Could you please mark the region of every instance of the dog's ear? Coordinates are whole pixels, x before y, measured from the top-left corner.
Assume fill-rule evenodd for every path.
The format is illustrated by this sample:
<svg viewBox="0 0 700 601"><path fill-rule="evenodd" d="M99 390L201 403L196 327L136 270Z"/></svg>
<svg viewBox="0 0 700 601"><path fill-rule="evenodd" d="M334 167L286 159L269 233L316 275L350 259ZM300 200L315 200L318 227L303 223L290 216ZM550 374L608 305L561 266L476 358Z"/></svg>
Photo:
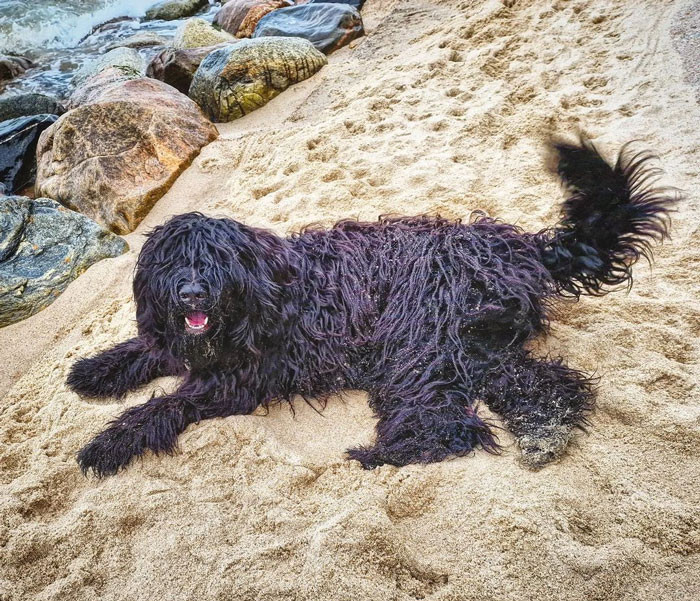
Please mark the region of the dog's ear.
<svg viewBox="0 0 700 601"><path fill-rule="evenodd" d="M164 300L170 292L159 289L159 280L156 276L160 270L166 268L167 264L162 242L167 236L164 225L156 227L147 235L147 239L142 248L137 261L133 283L133 291L136 304L136 316L139 335L150 335L160 339L166 337L167 309Z"/></svg>
<svg viewBox="0 0 700 601"><path fill-rule="evenodd" d="M230 248L235 252L231 264L233 283L237 292L242 296L243 311L240 318L231 322L229 336L234 340L245 345L252 354L260 354L263 341L274 339L284 320L283 289L293 281L295 274L288 244L285 240L268 231L249 227L231 220L220 220L226 231Z"/></svg>

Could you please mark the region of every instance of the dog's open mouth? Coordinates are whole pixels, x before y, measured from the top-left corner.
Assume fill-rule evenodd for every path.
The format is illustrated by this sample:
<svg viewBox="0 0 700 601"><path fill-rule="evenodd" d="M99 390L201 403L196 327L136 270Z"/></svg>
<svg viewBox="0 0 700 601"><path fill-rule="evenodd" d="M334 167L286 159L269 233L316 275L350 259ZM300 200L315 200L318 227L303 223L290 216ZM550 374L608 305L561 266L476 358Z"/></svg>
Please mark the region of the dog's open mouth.
<svg viewBox="0 0 700 601"><path fill-rule="evenodd" d="M185 315L185 328L188 333L195 334L201 334L209 329L209 319L206 313L199 311L194 311Z"/></svg>

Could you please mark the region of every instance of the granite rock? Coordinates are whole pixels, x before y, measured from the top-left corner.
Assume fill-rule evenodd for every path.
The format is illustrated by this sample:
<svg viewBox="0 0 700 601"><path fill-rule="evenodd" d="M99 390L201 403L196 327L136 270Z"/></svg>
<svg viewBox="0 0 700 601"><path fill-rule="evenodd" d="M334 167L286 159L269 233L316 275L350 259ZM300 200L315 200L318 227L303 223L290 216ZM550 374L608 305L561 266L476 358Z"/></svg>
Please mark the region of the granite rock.
<svg viewBox="0 0 700 601"><path fill-rule="evenodd" d="M90 102L68 112L42 134L37 149L38 162L36 188L38 194L52 198L72 209L77 210L117 233L123 234L133 231L159 198L167 191L180 173L191 163L202 147L216 138L218 133L194 102L167 84L150 78L140 78L114 83L92 97Z"/></svg>
<svg viewBox="0 0 700 601"><path fill-rule="evenodd" d="M146 12L145 19L150 20L160 19L161 20L174 20L193 15L201 8L208 4L207 0L164 0L152 6Z"/></svg>
<svg viewBox="0 0 700 601"><path fill-rule="evenodd" d="M264 37L255 39L244 40L233 46L222 48L211 53L202 61L193 78L189 93L211 119L218 122L234 120L262 106L290 86L312 76L327 63L326 57L309 42L300 38Z"/></svg>
<svg viewBox="0 0 700 601"><path fill-rule="evenodd" d="M41 115L26 116L0 122L0 181L6 192L17 192L33 182L36 174L36 158L35 154L40 134L58 119L58 115L40 114Z"/></svg>
<svg viewBox="0 0 700 601"><path fill-rule="evenodd" d="M359 12L349 4L333 3L319 3L302 5L279 9L264 16L258 23L254 33L255 38L270 36L289 36L307 39L319 50L327 54L336 50L364 34L363 23Z"/></svg>
<svg viewBox="0 0 700 601"><path fill-rule="evenodd" d="M64 207L52 200L43 198L33 200L16 196L0 197L0 328L31 316L49 305L63 292L70 282L97 261L124 253L129 248L123 239L107 231L88 218Z"/></svg>
<svg viewBox="0 0 700 601"><path fill-rule="evenodd" d="M0 121L4 121L20 117L43 114L51 114L60 115L64 113L66 109L58 100L50 96L37 93L22 93L0 98Z"/></svg>
<svg viewBox="0 0 700 601"><path fill-rule="evenodd" d="M132 48L118 47L85 64L73 77L72 82L74 86L80 86L88 80L103 71L110 68L120 70L125 78L135 78L142 77L145 73L146 65L144 60L138 52Z"/></svg>
<svg viewBox="0 0 700 601"><path fill-rule="evenodd" d="M0 54L0 81L13 79L35 65L31 60L20 56Z"/></svg>
<svg viewBox="0 0 700 601"><path fill-rule="evenodd" d="M225 31L221 31L216 29L204 19L198 18L191 18L181 24L176 30L172 45L174 48L181 49L202 47L215 45L221 43L231 42L236 41L234 37Z"/></svg>
<svg viewBox="0 0 700 601"><path fill-rule="evenodd" d="M242 38L247 38L252 37L257 25L261 19L270 13L282 8L293 6L286 0L268 0L254 6L248 11L240 25L235 37Z"/></svg>
<svg viewBox="0 0 700 601"><path fill-rule="evenodd" d="M144 31L135 34L123 39L114 42L106 46L106 50L113 50L120 47L131 48L141 48L153 46L164 46L170 43L168 39L153 32Z"/></svg>
<svg viewBox="0 0 700 601"><path fill-rule="evenodd" d="M148 77L160 80L176 88L182 93L187 94L194 74L202 61L210 53L229 44L219 44L214 46L186 49L167 48L155 55L149 64L146 73Z"/></svg>

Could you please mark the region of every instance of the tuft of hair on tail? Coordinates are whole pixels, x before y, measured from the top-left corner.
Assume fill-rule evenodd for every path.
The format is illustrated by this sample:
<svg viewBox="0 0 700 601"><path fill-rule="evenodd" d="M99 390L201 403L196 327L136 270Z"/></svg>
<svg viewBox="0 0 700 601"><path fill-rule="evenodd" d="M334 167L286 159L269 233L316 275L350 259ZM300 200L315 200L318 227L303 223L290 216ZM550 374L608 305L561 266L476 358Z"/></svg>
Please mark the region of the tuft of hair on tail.
<svg viewBox="0 0 700 601"><path fill-rule="evenodd" d="M668 237L671 210L681 197L677 189L657 186L656 182L662 171L652 163L658 158L647 151L633 151L630 142L623 146L614 165L607 162L589 139L582 135L577 142L554 141L552 145L557 172L568 192L568 198L562 203L561 219L556 226L540 234L543 250L543 260L550 272L560 293L577 297L586 294L600 296L625 284L629 290L632 285L631 266L643 257L651 264L653 243L662 241Z"/></svg>

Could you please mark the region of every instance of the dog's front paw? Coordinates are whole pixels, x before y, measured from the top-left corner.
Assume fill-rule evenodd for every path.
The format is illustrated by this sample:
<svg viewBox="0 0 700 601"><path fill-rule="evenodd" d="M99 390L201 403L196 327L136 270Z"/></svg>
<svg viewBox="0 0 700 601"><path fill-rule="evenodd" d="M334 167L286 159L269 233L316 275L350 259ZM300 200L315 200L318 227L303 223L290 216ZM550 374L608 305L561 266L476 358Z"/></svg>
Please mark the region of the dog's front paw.
<svg viewBox="0 0 700 601"><path fill-rule="evenodd" d="M109 429L96 437L78 452L77 459L83 474L87 475L90 471L99 478L114 475L129 464L133 457L141 454L138 446L133 439L127 432Z"/></svg>
<svg viewBox="0 0 700 601"><path fill-rule="evenodd" d="M559 457L563 454L572 435L572 427L564 425L541 427L519 437L518 441L521 451L521 464L531 470L538 470Z"/></svg>
<svg viewBox="0 0 700 601"><path fill-rule="evenodd" d="M122 381L120 371L109 365L98 355L97 357L81 359L72 366L66 381L69 388L80 395L93 398L102 397L122 397L128 389L126 383Z"/></svg>

